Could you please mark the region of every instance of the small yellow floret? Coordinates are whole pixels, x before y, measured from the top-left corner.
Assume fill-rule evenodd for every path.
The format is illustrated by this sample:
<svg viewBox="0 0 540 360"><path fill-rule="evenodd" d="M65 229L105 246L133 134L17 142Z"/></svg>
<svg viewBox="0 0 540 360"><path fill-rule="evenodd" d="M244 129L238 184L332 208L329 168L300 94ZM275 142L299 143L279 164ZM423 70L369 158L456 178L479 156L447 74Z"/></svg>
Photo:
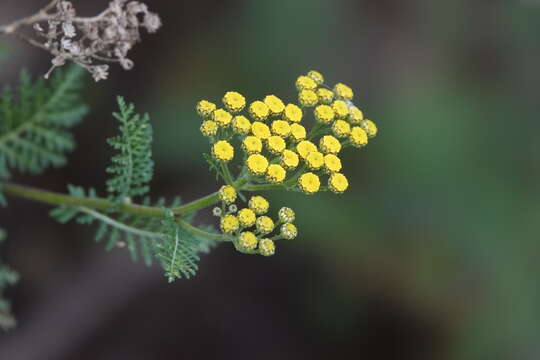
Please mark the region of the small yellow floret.
<svg viewBox="0 0 540 360"><path fill-rule="evenodd" d="M248 118L242 115L238 115L233 118L232 123L232 127L235 133L242 135L245 135L249 133L251 129L251 123Z"/></svg>
<svg viewBox="0 0 540 360"><path fill-rule="evenodd" d="M367 145L368 143L368 136L365 130L358 126L356 126L351 129L351 134L349 135L349 139L352 145L355 147L359 148Z"/></svg>
<svg viewBox="0 0 540 360"><path fill-rule="evenodd" d="M317 84L318 85L320 85L324 83L324 79L323 75L319 72L314 70L312 70L308 72L308 76L314 80Z"/></svg>
<svg viewBox="0 0 540 360"><path fill-rule="evenodd" d="M319 143L319 147L323 153L328 154L326 153L336 154L340 152L341 150L341 145L340 141L333 136L331 135L326 135L321 138Z"/></svg>
<svg viewBox="0 0 540 360"><path fill-rule="evenodd" d="M274 154L280 154L286 147L286 143L284 139L282 137L278 136L270 136L267 140L267 146L269 151Z"/></svg>
<svg viewBox="0 0 540 360"><path fill-rule="evenodd" d="M354 95L353 90L348 86L342 83L339 83L335 85L334 90L335 93L338 98L340 98L348 100L352 100Z"/></svg>
<svg viewBox="0 0 540 360"><path fill-rule="evenodd" d="M265 124L261 122L257 121L256 121L252 123L251 127L251 131L253 135L261 139L266 139L271 136L271 133L269 127Z"/></svg>
<svg viewBox="0 0 540 360"><path fill-rule="evenodd" d="M293 141L297 142L305 139L307 135L305 127L299 124L294 123L290 125L290 135Z"/></svg>
<svg viewBox="0 0 540 360"><path fill-rule="evenodd" d="M269 203L264 197L256 195L257 196L252 196L248 202L248 204L249 208L253 210L257 215L262 215L266 213L268 211L269 207Z"/></svg>
<svg viewBox="0 0 540 360"><path fill-rule="evenodd" d="M297 152L300 156L301 158L306 159L307 155L311 152L315 151L319 151L318 150L315 144L308 140L303 140L298 143L296 147Z"/></svg>
<svg viewBox="0 0 540 360"><path fill-rule="evenodd" d="M352 106L350 109L349 120L350 120L352 124L360 124L360 123L364 118L363 112L357 107L356 106Z"/></svg>
<svg viewBox="0 0 540 360"><path fill-rule="evenodd" d="M376 125L373 121L369 120L365 119L367 120L362 121L360 125L366 132L369 138L374 137L377 135L378 130Z"/></svg>
<svg viewBox="0 0 540 360"><path fill-rule="evenodd" d="M225 185L220 188L218 195L219 199L228 205L234 203L237 197L237 193L234 187L229 185Z"/></svg>
<svg viewBox="0 0 540 360"><path fill-rule="evenodd" d="M262 140L255 136L248 136L243 139L242 146L244 151L249 154L260 153L262 150Z"/></svg>
<svg viewBox="0 0 540 360"><path fill-rule="evenodd" d="M270 164L268 167L266 174L266 178L272 183L282 183L286 176L286 171L281 165L275 164Z"/></svg>
<svg viewBox="0 0 540 360"><path fill-rule="evenodd" d="M242 249L250 251L250 250L254 250L257 246L258 241L256 235L249 231L245 231L247 232L242 232L239 237L239 244Z"/></svg>
<svg viewBox="0 0 540 360"><path fill-rule="evenodd" d="M349 115L349 109L348 104L341 100L336 100L331 105L335 113L336 118L341 119L346 119Z"/></svg>
<svg viewBox="0 0 540 360"><path fill-rule="evenodd" d="M306 89L303 90L301 90L298 96L298 99L301 106L306 107L312 107L318 104L318 97L315 91Z"/></svg>
<svg viewBox="0 0 540 360"><path fill-rule="evenodd" d="M317 83L315 80L308 76L302 75L297 78L296 83L295 83L298 90L299 91L307 89L308 90L312 90L316 89L317 85Z"/></svg>
<svg viewBox="0 0 540 360"><path fill-rule="evenodd" d="M212 146L212 153L214 157L218 160L222 161L227 162L233 159L234 155L234 149L232 145L226 141L222 140L221 140L217 142Z"/></svg>
<svg viewBox="0 0 540 360"><path fill-rule="evenodd" d="M227 233L229 234L234 232L239 229L239 222L236 216L232 215L226 215L221 218L220 225L221 230L223 233Z"/></svg>
<svg viewBox="0 0 540 360"><path fill-rule="evenodd" d="M331 191L335 193L342 193L347 189L349 184L347 179L343 174L339 173L333 173L330 177L328 181L328 186Z"/></svg>
<svg viewBox="0 0 540 360"><path fill-rule="evenodd" d="M348 136L350 134L351 128L349 123L343 120L336 120L332 125L332 131L335 136L339 138L343 138Z"/></svg>
<svg viewBox="0 0 540 360"><path fill-rule="evenodd" d="M334 93L330 90L322 87L317 89L317 94L320 102L327 105L331 104L334 98Z"/></svg>
<svg viewBox="0 0 540 360"><path fill-rule="evenodd" d="M270 111L268 107L264 102L260 101L255 101L249 105L249 112L252 117L256 120L262 121L266 119L269 115Z"/></svg>
<svg viewBox="0 0 540 360"><path fill-rule="evenodd" d="M241 111L245 107L246 103L245 97L239 93L232 91L228 91L224 96L222 100L226 108L231 112L236 113Z"/></svg>
<svg viewBox="0 0 540 360"><path fill-rule="evenodd" d="M294 104L289 104L285 106L284 117L289 122L297 123L301 122L303 115L301 108Z"/></svg>
<svg viewBox="0 0 540 360"><path fill-rule="evenodd" d="M305 158L306 163L310 169L316 170L320 168L324 165L324 155L318 151L312 151L307 155L306 160Z"/></svg>
<svg viewBox="0 0 540 360"><path fill-rule="evenodd" d="M324 156L324 166L325 170L329 173L339 172L341 170L342 166L341 161L336 155L332 154L328 154Z"/></svg>
<svg viewBox="0 0 540 360"><path fill-rule="evenodd" d="M207 118L211 117L212 113L216 109L216 105L214 103L204 100L202 100L197 103L196 108L197 111L200 116Z"/></svg>
<svg viewBox="0 0 540 360"><path fill-rule="evenodd" d="M286 137L290 134L290 126L288 122L283 120L276 120L272 122L271 129L272 133L279 136Z"/></svg>
<svg viewBox="0 0 540 360"><path fill-rule="evenodd" d="M242 227L246 228L250 227L254 225L256 220L256 215L254 211L248 208L244 208L240 210L239 210L237 215L239 222Z"/></svg>
<svg viewBox="0 0 540 360"><path fill-rule="evenodd" d="M215 136L217 132L218 128L218 126L216 122L211 120L206 120L201 124L200 129L201 133L205 136L208 137Z"/></svg>
<svg viewBox="0 0 540 360"><path fill-rule="evenodd" d="M267 234L273 231L274 227L274 223L272 219L270 217L266 216L261 216L256 219L256 228L260 234Z"/></svg>
<svg viewBox="0 0 540 360"><path fill-rule="evenodd" d="M318 176L313 173L309 172L307 172L300 176L298 180L298 184L301 190L307 194L311 194L310 195L315 193L319 190L320 186L320 181Z"/></svg>
<svg viewBox="0 0 540 360"><path fill-rule="evenodd" d="M294 221L295 219L295 212L290 208L286 207L282 207L279 211L278 214L280 221L284 223L290 223Z"/></svg>
<svg viewBox="0 0 540 360"><path fill-rule="evenodd" d="M281 226L280 231L281 236L285 239L291 240L297 237L298 231L295 225L291 223L286 223Z"/></svg>
<svg viewBox="0 0 540 360"><path fill-rule="evenodd" d="M335 116L334 111L329 105L319 105L315 108L314 112L315 118L322 123L327 124L331 123L334 119Z"/></svg>
<svg viewBox="0 0 540 360"><path fill-rule="evenodd" d="M264 98L264 102L267 106L269 110L271 115L278 115L282 114L285 108L283 101L276 96L274 95L269 95Z"/></svg>
<svg viewBox="0 0 540 360"><path fill-rule="evenodd" d="M266 239L260 239L258 250L259 250L259 254L265 256L271 256L275 254L275 244L272 240L264 238Z"/></svg>
<svg viewBox="0 0 540 360"><path fill-rule="evenodd" d="M223 127L227 126L231 123L232 119L232 115L227 111L223 109L217 109L212 113L212 117L215 122L221 127Z"/></svg>
<svg viewBox="0 0 540 360"><path fill-rule="evenodd" d="M298 166L299 162L299 157L294 151L286 149L282 152L281 161L281 165L285 168L290 170L294 169Z"/></svg>
<svg viewBox="0 0 540 360"><path fill-rule="evenodd" d="M263 155L257 154L252 154L247 158L246 163L247 166L249 171L253 174L257 175L261 175L265 174L266 171L269 163L267 159Z"/></svg>

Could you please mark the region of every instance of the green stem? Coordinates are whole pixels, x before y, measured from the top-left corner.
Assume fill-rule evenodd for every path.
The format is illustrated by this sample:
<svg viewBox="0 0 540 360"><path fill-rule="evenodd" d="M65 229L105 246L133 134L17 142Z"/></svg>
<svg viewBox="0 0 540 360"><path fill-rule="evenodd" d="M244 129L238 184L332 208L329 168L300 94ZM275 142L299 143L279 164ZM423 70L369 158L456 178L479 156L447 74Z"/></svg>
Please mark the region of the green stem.
<svg viewBox="0 0 540 360"><path fill-rule="evenodd" d="M224 235L222 234L215 234L204 231L190 224L184 220L180 219L177 219L177 223L186 230L196 235L198 235L208 239L210 239L218 241L230 241L230 239Z"/></svg>

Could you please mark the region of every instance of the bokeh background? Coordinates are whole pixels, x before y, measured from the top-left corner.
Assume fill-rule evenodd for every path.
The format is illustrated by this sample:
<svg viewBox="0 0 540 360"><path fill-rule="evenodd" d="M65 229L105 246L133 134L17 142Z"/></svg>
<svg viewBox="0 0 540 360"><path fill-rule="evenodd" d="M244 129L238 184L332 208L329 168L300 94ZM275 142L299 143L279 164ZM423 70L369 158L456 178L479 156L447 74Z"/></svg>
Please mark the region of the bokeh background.
<svg viewBox="0 0 540 360"><path fill-rule="evenodd" d="M93 111L75 131L80 146L70 157L70 166L35 177L17 175L15 180L62 192L68 183L104 190L105 171L111 151L104 141L115 131L110 112L115 108L114 96L122 94L153 116L156 170L152 193L166 196L181 195L189 201L218 188L202 156L209 145L198 132L199 120L193 106L201 97L217 101L227 90L238 90L253 100L273 92L290 101L295 98L294 79L312 68L322 71L330 83L342 81L356 89L355 101L379 127L379 136L361 151L348 150L344 156L345 171L352 185L343 197L325 193L314 197L285 193L267 193L275 208L287 205L297 210L300 239L279 244L277 255L269 258L242 255L225 245L203 258L196 278L168 285L160 270L132 262L123 248L107 253L93 241L93 230L75 225L60 226L47 217L48 207L13 198L8 209L0 209L0 223L10 234L2 254L23 276L19 285L9 291L19 323L18 329L0 335L0 360L49 359L325 359L343 356L370 359L540 359L539 233L540 199L539 91L540 81L540 1L532 0L387 0L149 1L151 8L163 17L164 26L157 35L147 35L131 55L137 65L130 73L114 67L110 80L96 84L89 81L85 96ZM0 83L13 84L23 66L38 76L48 71L49 55L9 39L10 56L0 65ZM46 2L3 0L0 5L1 24L32 13ZM107 5L105 0L75 2L82 14L91 15ZM207 211L198 216L201 222L214 221Z"/></svg>

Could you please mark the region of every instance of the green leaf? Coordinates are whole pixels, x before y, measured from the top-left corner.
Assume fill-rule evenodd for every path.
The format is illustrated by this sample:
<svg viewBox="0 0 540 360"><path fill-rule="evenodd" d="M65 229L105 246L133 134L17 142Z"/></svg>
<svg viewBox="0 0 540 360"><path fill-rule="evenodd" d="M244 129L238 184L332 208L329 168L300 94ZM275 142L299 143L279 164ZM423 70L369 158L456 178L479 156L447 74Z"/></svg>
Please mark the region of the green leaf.
<svg viewBox="0 0 540 360"><path fill-rule="evenodd" d="M127 105L122 97L118 97L119 113L113 113L114 117L120 122L120 135L109 139L108 142L117 152L111 159L112 164L107 168L107 172L113 176L107 182L107 187L112 199L120 202L125 199L146 194L149 190L148 183L152 180L154 164L152 157L152 129L149 116L146 114L142 116L134 112L134 104Z"/></svg>
<svg viewBox="0 0 540 360"><path fill-rule="evenodd" d="M6 288L13 285L18 282L19 278L18 273L0 261L0 328L6 330L12 328L16 325L16 321L11 312L11 306L9 301L4 297L4 293ZM0 231L0 242L4 241L6 234L1 228Z"/></svg>

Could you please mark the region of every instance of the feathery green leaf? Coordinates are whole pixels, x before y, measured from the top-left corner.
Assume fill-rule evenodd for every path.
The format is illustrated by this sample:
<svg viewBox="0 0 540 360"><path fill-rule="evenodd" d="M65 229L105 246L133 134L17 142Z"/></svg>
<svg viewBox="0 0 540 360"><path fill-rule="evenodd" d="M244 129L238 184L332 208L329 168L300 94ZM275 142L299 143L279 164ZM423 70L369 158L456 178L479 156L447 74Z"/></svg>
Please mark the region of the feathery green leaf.
<svg viewBox="0 0 540 360"><path fill-rule="evenodd" d="M6 330L11 328L16 325L16 321L11 312L11 306L9 301L4 298L4 292L7 287L15 284L19 280L19 275L13 270L8 266L0 262L0 328ZM5 232L0 228L0 242L3 242L5 238Z"/></svg>

